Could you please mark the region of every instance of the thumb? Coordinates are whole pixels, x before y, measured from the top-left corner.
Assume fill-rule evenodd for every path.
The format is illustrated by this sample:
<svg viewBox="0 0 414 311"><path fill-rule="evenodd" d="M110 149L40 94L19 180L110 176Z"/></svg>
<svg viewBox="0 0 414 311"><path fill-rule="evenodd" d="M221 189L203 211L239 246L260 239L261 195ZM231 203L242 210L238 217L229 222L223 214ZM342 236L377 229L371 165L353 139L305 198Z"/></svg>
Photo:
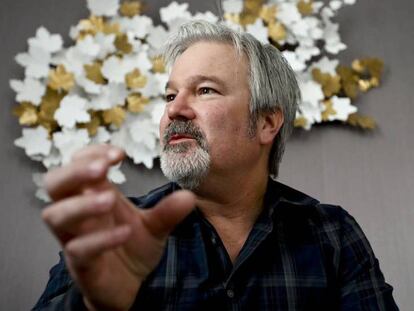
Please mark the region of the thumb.
<svg viewBox="0 0 414 311"><path fill-rule="evenodd" d="M162 200L153 208L143 211L142 216L143 222L150 233L159 238L163 238L169 234L179 222L180 222L194 209L195 203L195 195L191 192L186 190L182 190L173 193Z"/></svg>

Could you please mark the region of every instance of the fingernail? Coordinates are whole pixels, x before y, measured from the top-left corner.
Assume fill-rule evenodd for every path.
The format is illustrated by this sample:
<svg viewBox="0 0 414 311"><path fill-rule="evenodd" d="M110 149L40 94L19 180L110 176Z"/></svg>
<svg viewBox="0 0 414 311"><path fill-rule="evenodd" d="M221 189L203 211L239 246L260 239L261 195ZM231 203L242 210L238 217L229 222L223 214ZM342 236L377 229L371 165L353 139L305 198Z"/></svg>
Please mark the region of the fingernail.
<svg viewBox="0 0 414 311"><path fill-rule="evenodd" d="M121 153L122 152L118 149L113 148L108 151L108 156L109 160L114 161L118 159Z"/></svg>

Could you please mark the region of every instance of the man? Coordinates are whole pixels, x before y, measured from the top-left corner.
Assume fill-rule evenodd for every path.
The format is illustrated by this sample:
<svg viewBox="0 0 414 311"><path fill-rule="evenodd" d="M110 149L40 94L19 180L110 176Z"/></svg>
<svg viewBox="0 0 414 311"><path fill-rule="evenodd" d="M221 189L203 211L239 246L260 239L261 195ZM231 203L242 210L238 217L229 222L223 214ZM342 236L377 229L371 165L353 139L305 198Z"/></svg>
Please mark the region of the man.
<svg viewBox="0 0 414 311"><path fill-rule="evenodd" d="M233 31L223 25L204 22L192 22L183 26L167 45L165 57L172 67L166 90L166 108L160 124L162 143L161 168L172 183L155 190L145 197L128 200L105 178L108 168L125 158L122 151L112 146L93 146L78 152L71 163L48 174L44 182L54 203L43 211L43 218L62 246L64 259L52 269L48 286L34 310L204 310L397 310L390 286L385 283L377 261L364 235L352 217L339 207L321 204L316 200L269 178L277 175L286 139L291 130L300 95L293 72L275 48L260 43L251 36Z"/></svg>

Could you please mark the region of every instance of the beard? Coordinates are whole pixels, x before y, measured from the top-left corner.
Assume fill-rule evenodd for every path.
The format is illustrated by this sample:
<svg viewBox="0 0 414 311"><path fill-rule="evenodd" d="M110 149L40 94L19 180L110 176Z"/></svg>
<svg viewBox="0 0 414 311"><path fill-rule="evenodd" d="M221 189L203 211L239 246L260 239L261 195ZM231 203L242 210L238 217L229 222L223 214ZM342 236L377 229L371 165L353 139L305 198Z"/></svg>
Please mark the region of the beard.
<svg viewBox="0 0 414 311"><path fill-rule="evenodd" d="M163 138L163 149L161 153L161 169L164 174L169 180L177 183L184 189L192 190L196 189L207 175L210 167L210 156L207 141L202 131L190 121L173 120L166 129ZM186 141L179 143L170 145L169 142L172 136L177 134L190 135L195 141Z"/></svg>

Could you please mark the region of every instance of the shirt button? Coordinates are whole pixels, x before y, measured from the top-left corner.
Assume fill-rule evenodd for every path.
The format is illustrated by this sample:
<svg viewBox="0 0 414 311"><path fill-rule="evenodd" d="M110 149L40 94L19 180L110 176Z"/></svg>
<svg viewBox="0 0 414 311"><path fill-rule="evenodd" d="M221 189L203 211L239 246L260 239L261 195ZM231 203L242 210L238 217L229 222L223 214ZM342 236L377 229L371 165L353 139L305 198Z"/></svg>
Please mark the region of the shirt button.
<svg viewBox="0 0 414 311"><path fill-rule="evenodd" d="M213 236L211 239L212 244L215 245L217 244L217 241L215 237Z"/></svg>
<svg viewBox="0 0 414 311"><path fill-rule="evenodd" d="M226 291L228 297L230 298L234 298L235 294L233 290L229 289Z"/></svg>

